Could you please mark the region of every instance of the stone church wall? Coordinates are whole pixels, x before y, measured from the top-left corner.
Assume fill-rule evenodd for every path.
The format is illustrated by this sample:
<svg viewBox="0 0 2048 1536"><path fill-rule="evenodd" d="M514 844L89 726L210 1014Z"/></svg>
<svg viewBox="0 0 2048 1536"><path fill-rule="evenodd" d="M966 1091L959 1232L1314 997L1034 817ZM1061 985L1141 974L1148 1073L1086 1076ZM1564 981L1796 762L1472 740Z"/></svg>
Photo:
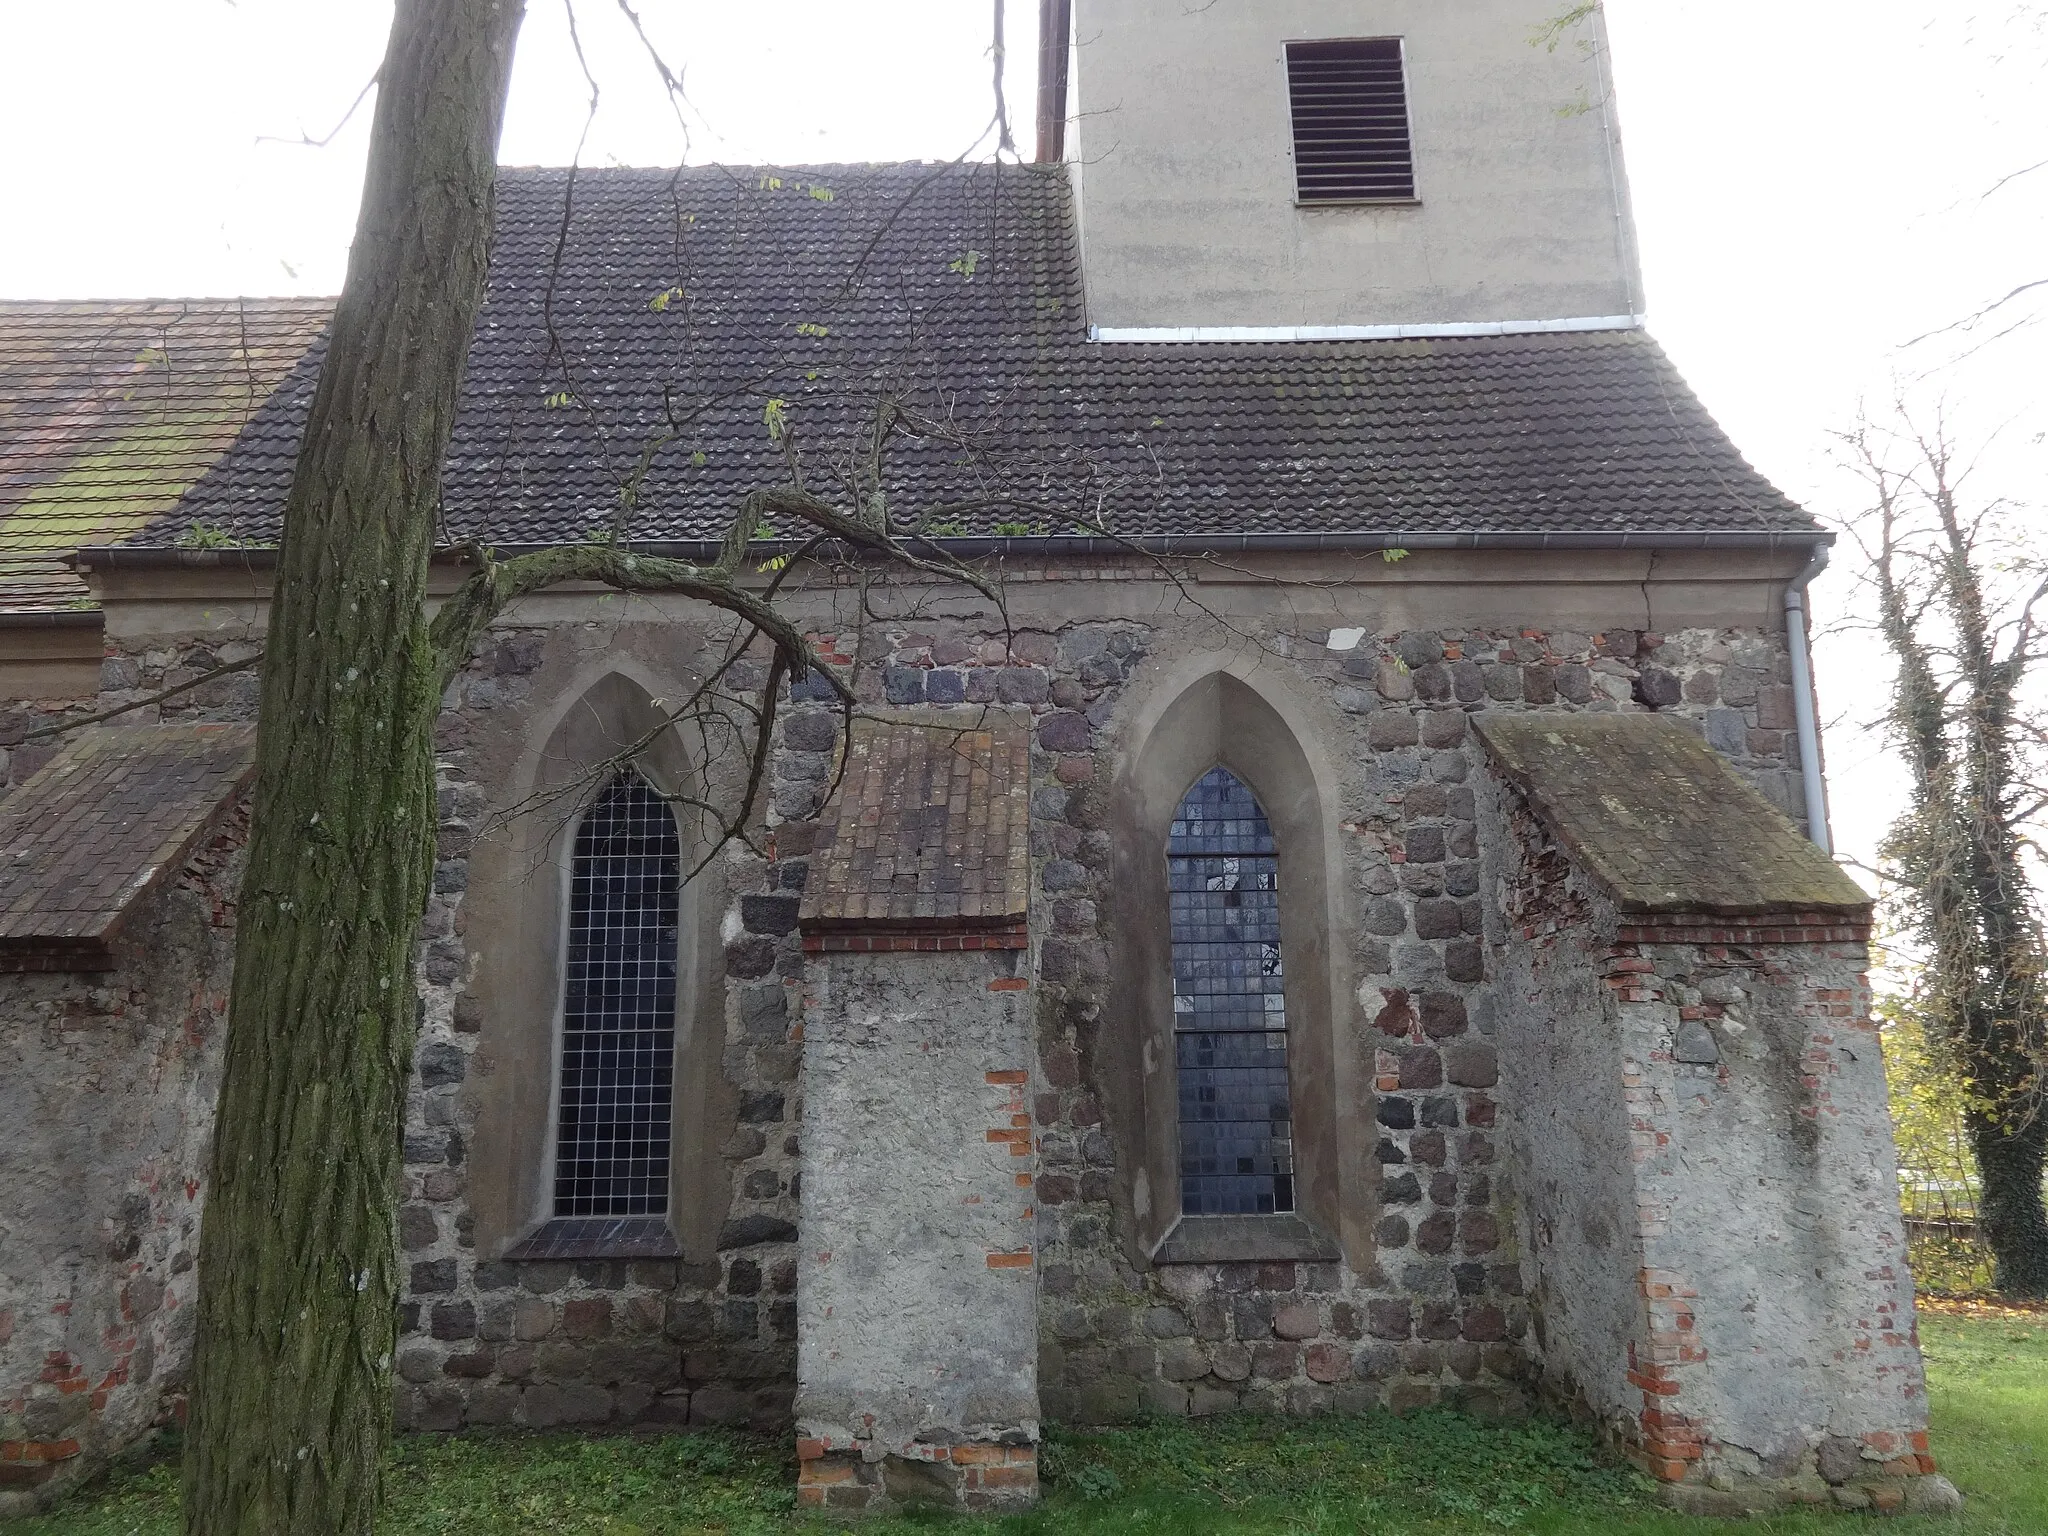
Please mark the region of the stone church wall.
<svg viewBox="0 0 2048 1536"><path fill-rule="evenodd" d="M836 638L876 707L1028 708L1034 717L1034 961L1040 1389L1047 1419L1103 1422L1149 1412L1407 1407L1453 1396L1484 1412L1517 1413L1530 1399L1529 1271L1516 1228L1517 1172L1506 1163L1499 1057L1486 975L1470 717L1479 710L1661 708L1692 721L1780 805L1797 800L1788 673L1778 638L1744 631L1549 633L1524 628L1333 634L1329 624L1222 626L1199 614L1024 626L1006 641L983 621L904 621ZM425 1430L489 1424L788 1423L795 1380L804 956L795 924L816 802L830 774L836 714L804 697L783 715L770 795L775 826L760 851L733 849L713 872L724 999L711 1237L681 1259L508 1261L478 1244L477 1190L503 1172L473 1165L480 1105L508 1069L489 1044L470 878L475 847L506 792L510 744L612 650L660 660L681 646L676 624L564 621L502 630L452 689L441 727L441 855L421 942L421 1033L408 1117L402 1236L409 1267L398 1383L400 1423ZM1189 655L1227 652L1254 693L1268 685L1308 702L1320 760L1336 764L1333 899L1356 918L1329 937L1355 987L1328 1022L1366 1066L1367 1088L1335 1112L1377 1120L1344 1213L1348 1257L1149 1265L1132 1228L1133 1105L1104 1062L1112 977L1122 942L1109 817L1126 723ZM107 661L109 701L221 660L220 647L157 645ZM226 678L165 717L244 716L254 704L247 678Z"/></svg>
<svg viewBox="0 0 2048 1536"><path fill-rule="evenodd" d="M1357 929L1339 936L1360 983L1353 1010L1336 1024L1368 1042L1379 1176L1364 1192L1371 1244L1348 1263L1283 1261L1137 1266L1118 1239L1118 1189L1131 1154L1107 1133L1103 1085L1090 1068L1108 1028L1106 977L1116 962L1118 893L1106 883L1102 805L1090 792L1111 773L1116 685L1142 653L1171 655L1200 641L1195 635L1123 631L1127 659L1106 649L1116 632L1081 626L1060 636L1060 655L1095 733L1056 712L1040 730L1071 749L1046 762L1047 788L1033 806L1042 819L1042 982L1042 1385L1048 1418L1097 1422L1146 1412L1319 1411L1459 1399L1478 1412L1520 1412L1532 1374L1524 1260L1513 1230L1516 1173L1504 1156L1499 1060L1485 968L1474 787L1480 769L1468 722L1479 709L1620 709L1642 698L1699 720L1775 798L1789 795L1783 657L1758 638L1708 633L1585 636L1461 631L1361 637L1353 649L1330 651L1327 633L1272 637L1258 665L1322 690L1344 724L1328 755L1346 765L1343 881L1356 895ZM898 665L923 659L906 647Z"/></svg>
<svg viewBox="0 0 2048 1536"><path fill-rule="evenodd" d="M180 1416L193 1332L199 1228L223 1041L244 818L235 816L131 917L110 971L87 973L0 973L0 1186L7 1194L0 1234L0 1516L47 1498L152 1427Z"/></svg>

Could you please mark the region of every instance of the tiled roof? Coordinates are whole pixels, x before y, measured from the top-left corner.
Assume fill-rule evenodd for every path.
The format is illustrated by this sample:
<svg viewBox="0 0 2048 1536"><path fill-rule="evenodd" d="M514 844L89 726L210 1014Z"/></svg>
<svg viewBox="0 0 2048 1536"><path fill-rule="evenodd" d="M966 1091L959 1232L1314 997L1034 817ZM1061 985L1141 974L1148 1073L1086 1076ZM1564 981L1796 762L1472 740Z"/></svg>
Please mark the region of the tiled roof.
<svg viewBox="0 0 2048 1536"><path fill-rule="evenodd" d="M184 862L221 809L253 776L255 728L248 724L92 729L76 735L54 759L0 802L0 969L98 969L111 963L110 941L138 899Z"/></svg>
<svg viewBox="0 0 2048 1536"><path fill-rule="evenodd" d="M895 722L865 718L854 720L839 790L821 820L800 916L806 932L1013 927L1026 917L1029 891L1029 718L1022 712L977 709L958 722L941 717Z"/></svg>
<svg viewBox="0 0 2048 1536"><path fill-rule="evenodd" d="M1698 736L1670 717L1652 714L1612 715L1488 714L1476 717L1476 726L1497 766L1526 795L1533 811L1625 913L1753 916L1799 911L1867 917L1872 899Z"/></svg>
<svg viewBox="0 0 2048 1536"><path fill-rule="evenodd" d="M1645 332L1421 340L1288 343L1094 344L1087 337L1074 219L1064 172L1025 167L886 165L788 170L581 171L558 270L555 255L568 179L562 170L505 170L499 181L499 238L443 489L450 537L509 545L585 537L607 527L644 452L652 455L624 524L637 541L713 538L743 492L787 475L763 419L780 400L813 483L838 491L865 400L894 390L976 440L894 443L884 485L896 516L931 518L942 532L1074 533L1068 516L1099 513L1119 534L1813 533L1817 525L1745 463ZM168 545L193 521L273 541L318 360L309 356L224 461L140 541ZM1002 502L946 514L948 502Z"/></svg>
<svg viewBox="0 0 2048 1536"><path fill-rule="evenodd" d="M0 302L0 611L77 606L87 597L85 584L61 560L79 545L117 542L173 508L179 497L226 450L325 324L331 300L251 299L69 303Z"/></svg>

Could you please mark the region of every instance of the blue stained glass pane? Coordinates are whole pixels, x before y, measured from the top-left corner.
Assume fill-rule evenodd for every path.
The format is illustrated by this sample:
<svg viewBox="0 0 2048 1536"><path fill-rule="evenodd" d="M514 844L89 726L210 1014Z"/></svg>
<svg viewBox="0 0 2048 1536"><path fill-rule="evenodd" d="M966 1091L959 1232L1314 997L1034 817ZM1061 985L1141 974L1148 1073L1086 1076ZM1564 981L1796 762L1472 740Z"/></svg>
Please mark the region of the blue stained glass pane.
<svg viewBox="0 0 2048 1536"><path fill-rule="evenodd" d="M1267 818L1248 788L1227 770L1217 767L1190 788L1170 828L1168 858L1183 1211L1188 1214L1256 1214L1293 1210L1291 1120L1275 844Z"/></svg>

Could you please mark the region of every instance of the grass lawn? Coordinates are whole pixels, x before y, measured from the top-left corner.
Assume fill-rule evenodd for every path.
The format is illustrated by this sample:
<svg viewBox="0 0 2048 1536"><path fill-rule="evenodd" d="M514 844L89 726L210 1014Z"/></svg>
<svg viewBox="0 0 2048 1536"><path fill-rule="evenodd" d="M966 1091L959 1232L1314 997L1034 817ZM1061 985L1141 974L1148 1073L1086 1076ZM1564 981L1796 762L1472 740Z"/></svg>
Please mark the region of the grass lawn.
<svg viewBox="0 0 2048 1536"><path fill-rule="evenodd" d="M1360 1532L1381 1536L1519 1531L1577 1536L1687 1536L1844 1531L1849 1517L1806 1513L1750 1522L1695 1521L1661 1510L1636 1476L1603 1463L1580 1436L1544 1423L1497 1431L1447 1412L1393 1418L1167 1423L1092 1435L1056 1434L1046 1450L1047 1498L1034 1514L966 1527L1007 1536L1157 1532L1161 1536ZM405 1440L395 1452L384 1531L400 1536L544 1532L551 1536L767 1536L814 1527L794 1513L789 1442L698 1433L653 1439L537 1435ZM2048 1315L1952 1311L1922 1313L1932 1390L1935 1454L1971 1502L1961 1518L1888 1525L1980 1536L2040 1536L2048 1531ZM13 1536L174 1536L176 1468L164 1463L82 1492L58 1512L12 1527ZM868 1524L875 1536L953 1523L931 1518Z"/></svg>

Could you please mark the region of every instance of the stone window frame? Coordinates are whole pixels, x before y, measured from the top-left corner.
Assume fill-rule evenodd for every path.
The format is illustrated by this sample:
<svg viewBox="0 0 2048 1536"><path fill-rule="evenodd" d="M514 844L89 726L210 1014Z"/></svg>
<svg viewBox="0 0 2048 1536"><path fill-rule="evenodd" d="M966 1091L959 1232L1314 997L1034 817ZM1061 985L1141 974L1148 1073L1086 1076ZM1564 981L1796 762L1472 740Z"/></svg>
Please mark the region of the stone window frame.
<svg viewBox="0 0 2048 1536"><path fill-rule="evenodd" d="M1344 725L1290 692L1268 668L1242 677L1235 662L1196 658L1155 689L1125 729L1109 793L1115 953L1107 999L1091 1041L1094 1075L1119 1146L1131 1149L1115 1195L1133 1259L1157 1264L1352 1258L1354 1267L1369 1268L1377 1199L1371 1057L1356 1028L1355 963L1340 936L1357 931L1339 836L1339 772L1319 743L1344 741ZM1179 1201L1177 1083L1172 1037L1167 832L1187 787L1216 765L1228 768L1248 786L1266 811L1278 848L1296 1165L1296 1211L1276 1216L1184 1217Z"/></svg>
<svg viewBox="0 0 2048 1536"><path fill-rule="evenodd" d="M654 736L633 765L656 790L673 795L685 781L690 764L685 744L653 700L684 695L688 689L632 674L615 659L594 678L580 679L534 720L522 758L497 803L525 808L475 846L467 907L475 964L470 986L481 1022L480 1053L491 1069L478 1082L470 1192L478 1256L533 1261L574 1258L712 1258L730 1194L721 1148L737 1126L737 1095L723 1076L725 993L719 925L723 907L716 865L683 884L679 917L677 1018L668 1210L663 1218L557 1218L554 1208L567 933L576 830L610 775L575 782L634 742ZM679 818L685 874L703 855Z"/></svg>

